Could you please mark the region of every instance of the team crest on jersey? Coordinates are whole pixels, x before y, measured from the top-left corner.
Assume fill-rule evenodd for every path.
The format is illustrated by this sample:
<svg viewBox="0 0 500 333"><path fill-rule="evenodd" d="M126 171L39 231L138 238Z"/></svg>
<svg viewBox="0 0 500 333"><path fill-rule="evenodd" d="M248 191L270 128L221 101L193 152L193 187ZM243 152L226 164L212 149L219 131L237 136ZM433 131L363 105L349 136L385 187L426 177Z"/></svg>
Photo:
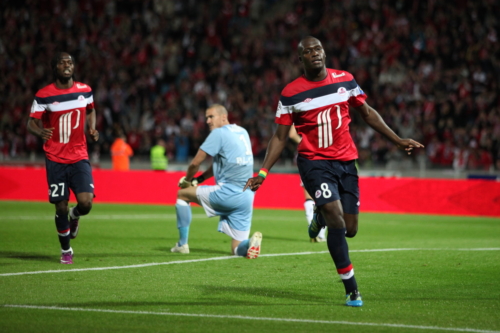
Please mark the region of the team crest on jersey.
<svg viewBox="0 0 500 333"><path fill-rule="evenodd" d="M85 99L83 95L79 95L81 96L78 96L78 100L81 101L83 101Z"/></svg>
<svg viewBox="0 0 500 333"><path fill-rule="evenodd" d="M337 92L339 94L345 94L346 92L346 91L345 87L340 87Z"/></svg>
<svg viewBox="0 0 500 333"><path fill-rule="evenodd" d="M57 101L55 101L51 104L53 105L57 105L60 103Z"/></svg>
<svg viewBox="0 0 500 333"><path fill-rule="evenodd" d="M76 85L78 89L82 89L87 87L87 85L85 84L79 84L77 83Z"/></svg>
<svg viewBox="0 0 500 333"><path fill-rule="evenodd" d="M315 193L315 197L318 198L320 197L322 193L321 190L317 190Z"/></svg>
<svg viewBox="0 0 500 333"><path fill-rule="evenodd" d="M304 103L308 103L313 100L312 98L308 98L303 101Z"/></svg>

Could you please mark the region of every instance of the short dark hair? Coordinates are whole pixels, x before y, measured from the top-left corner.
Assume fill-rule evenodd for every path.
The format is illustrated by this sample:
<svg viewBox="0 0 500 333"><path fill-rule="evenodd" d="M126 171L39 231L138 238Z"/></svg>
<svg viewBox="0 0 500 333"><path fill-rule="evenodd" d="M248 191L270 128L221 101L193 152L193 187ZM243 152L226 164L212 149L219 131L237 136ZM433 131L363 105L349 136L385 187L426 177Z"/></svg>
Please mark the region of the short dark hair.
<svg viewBox="0 0 500 333"><path fill-rule="evenodd" d="M318 38L311 36L306 36L301 39L298 45L297 49L299 56L302 54L303 48L303 42L308 39L313 39L317 40L320 44L322 44L320 40Z"/></svg>

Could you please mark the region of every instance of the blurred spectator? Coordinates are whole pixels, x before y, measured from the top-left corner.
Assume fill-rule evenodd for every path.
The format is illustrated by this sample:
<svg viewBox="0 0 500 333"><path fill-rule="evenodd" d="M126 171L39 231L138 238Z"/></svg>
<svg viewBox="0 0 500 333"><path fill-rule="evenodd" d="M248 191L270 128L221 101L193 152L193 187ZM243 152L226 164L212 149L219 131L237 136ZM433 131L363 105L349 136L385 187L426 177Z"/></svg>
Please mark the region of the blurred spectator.
<svg viewBox="0 0 500 333"><path fill-rule="evenodd" d="M151 168L156 171L163 171L167 170L168 164L168 159L166 156L166 145L167 147L165 140L161 139L158 139L156 145L154 145L151 149L150 154Z"/></svg>
<svg viewBox="0 0 500 333"><path fill-rule="evenodd" d="M188 161L189 147L190 142L188 135L189 134L184 131L180 131L182 132L178 135L174 137L175 151L175 160L178 162L185 163Z"/></svg>
<svg viewBox="0 0 500 333"><path fill-rule="evenodd" d="M127 140L125 134L121 130L117 130L116 137L110 149L111 153L112 165L112 170L121 171L128 171L130 168L130 157L133 156L133 151L129 144L125 141Z"/></svg>

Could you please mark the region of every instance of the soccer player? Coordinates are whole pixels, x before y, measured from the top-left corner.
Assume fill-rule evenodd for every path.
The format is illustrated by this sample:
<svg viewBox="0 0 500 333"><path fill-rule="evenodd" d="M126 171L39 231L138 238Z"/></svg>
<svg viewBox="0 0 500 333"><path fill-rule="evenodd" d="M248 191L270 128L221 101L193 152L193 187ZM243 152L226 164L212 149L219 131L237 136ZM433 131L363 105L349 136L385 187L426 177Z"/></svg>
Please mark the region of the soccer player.
<svg viewBox="0 0 500 333"><path fill-rule="evenodd" d="M186 174L178 183L181 188L178 192L176 206L177 224L179 231L179 240L170 252L189 253L188 238L192 215L190 204L192 202L202 205L208 217L220 216L218 230L232 238L231 247L231 253L235 255L253 259L258 257L261 247L262 236L261 232L255 232L249 239L253 209L254 192L241 190L247 180L253 173L253 156L249 136L246 129L228 122L228 113L225 107L215 103L206 110L206 121L211 132L202 145L188 167ZM199 176L194 178L202 162L206 159L208 155L212 156L213 164ZM216 186L196 186L212 176L215 176Z"/></svg>
<svg viewBox="0 0 500 333"><path fill-rule="evenodd" d="M278 127L270 141L263 164L258 176L249 179L243 189L250 188L255 191L262 185L269 171L279 157L286 144L291 126L294 125L298 133L302 138L298 148L299 155L297 161L300 175L307 191L314 197L317 212L309 228L310 238L316 237L323 226L328 227L327 243L329 251L346 290L346 306L362 306L363 302L355 279L354 272L349 256L346 237L354 237L358 229L359 197L358 177L355 162L357 150L349 133L350 116L348 107L354 107L366 123L409 154L415 148L422 148L423 145L411 139L402 139L389 128L378 113L365 102L367 97L350 73L342 70L325 68L326 55L319 39L310 36L302 39L298 46L298 56L304 70L304 74L287 85L282 91L275 118Z"/></svg>
<svg viewBox="0 0 500 333"><path fill-rule="evenodd" d="M49 202L55 205L55 222L61 247L61 264L73 264L73 252L69 241L77 236L79 228L79 217L90 213L94 196L94 187L91 167L88 156L85 132L85 120L88 127L88 133L94 142L99 140L99 134L96 128L96 118L92 90L88 85L74 81L74 59L70 54L63 52L56 54L51 63L54 82L38 91L35 96L27 126L29 132L43 139L44 143L43 147L46 157L46 170L49 194ZM70 190L76 195L77 205L69 210L68 206Z"/></svg>
<svg viewBox="0 0 500 333"><path fill-rule="evenodd" d="M310 195L305 188L302 181L301 182L300 186L303 188L305 200L304 202L304 206L307 224L310 225L313 219L314 210L315 206L314 201ZM289 138L297 144L300 144L301 138L298 134L294 126L291 126L289 133ZM326 230L325 228L321 228L320 232L318 234L316 238L310 238L310 241L314 243L323 242L327 241L325 236Z"/></svg>

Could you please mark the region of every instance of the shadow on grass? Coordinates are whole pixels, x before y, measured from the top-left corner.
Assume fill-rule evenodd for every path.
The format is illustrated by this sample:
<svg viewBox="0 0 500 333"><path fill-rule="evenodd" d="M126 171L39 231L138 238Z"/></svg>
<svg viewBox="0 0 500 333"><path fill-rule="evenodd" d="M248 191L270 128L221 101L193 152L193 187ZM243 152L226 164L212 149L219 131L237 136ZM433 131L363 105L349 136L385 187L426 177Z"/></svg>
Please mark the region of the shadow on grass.
<svg viewBox="0 0 500 333"><path fill-rule="evenodd" d="M227 299L228 297L224 295L242 295L248 295L252 297L261 297L277 299L287 299L294 300L309 304L323 304L331 301L331 297L321 296L316 294L308 293L307 291L299 292L281 289L254 287L224 286L216 285L211 286L203 285L198 287L205 295L220 295L222 299Z"/></svg>
<svg viewBox="0 0 500 333"><path fill-rule="evenodd" d="M309 242L309 238L307 232L307 228L304 234L304 237L296 238L277 237L275 236L268 236L265 234L263 234L263 242L265 242L267 240L286 241L288 242L290 241L295 242L299 241L300 242Z"/></svg>
<svg viewBox="0 0 500 333"><path fill-rule="evenodd" d="M30 254L18 252L8 251L0 251L0 258L6 258L23 260L30 261L54 261L55 256L43 255L39 255L31 253Z"/></svg>
<svg viewBox="0 0 500 333"><path fill-rule="evenodd" d="M333 305L331 297L321 296L321 295L304 292L295 292L279 289L252 287L248 288L242 287L232 287L210 286L204 285L197 288L202 291L205 296L194 299L190 298L185 300L180 300L177 296L175 300L169 301L169 295L165 295L165 301L125 301L121 302L117 301L111 302L79 302L59 304L57 306L78 307L108 307L117 308L129 307L172 306L260 306L292 305L294 306L315 305ZM250 296L253 300L248 300ZM272 298L272 301L267 300Z"/></svg>

